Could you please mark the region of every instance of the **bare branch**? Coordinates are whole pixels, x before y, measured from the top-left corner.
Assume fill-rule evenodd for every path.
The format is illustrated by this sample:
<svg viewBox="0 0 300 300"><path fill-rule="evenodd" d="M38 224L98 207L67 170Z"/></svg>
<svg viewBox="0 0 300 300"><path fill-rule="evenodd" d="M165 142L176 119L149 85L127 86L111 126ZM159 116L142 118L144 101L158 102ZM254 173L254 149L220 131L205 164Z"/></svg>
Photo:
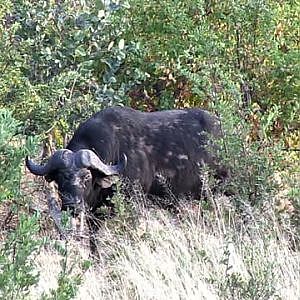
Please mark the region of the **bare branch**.
<svg viewBox="0 0 300 300"><path fill-rule="evenodd" d="M48 184L47 193L47 200L49 211L49 213L54 222L55 225L61 237L61 238L66 239L66 233L62 226L61 219L61 211L58 206L57 203L57 195L55 187L53 182L51 182Z"/></svg>

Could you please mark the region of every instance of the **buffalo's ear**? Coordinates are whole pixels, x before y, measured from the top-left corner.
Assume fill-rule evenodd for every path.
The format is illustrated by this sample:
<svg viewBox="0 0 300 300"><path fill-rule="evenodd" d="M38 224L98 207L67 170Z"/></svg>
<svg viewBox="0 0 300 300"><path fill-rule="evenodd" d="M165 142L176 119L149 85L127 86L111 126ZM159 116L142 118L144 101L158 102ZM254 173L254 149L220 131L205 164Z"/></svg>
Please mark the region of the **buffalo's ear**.
<svg viewBox="0 0 300 300"><path fill-rule="evenodd" d="M98 177L95 179L96 185L97 183L100 187L104 189L109 188L114 184L116 184L119 180L119 176L117 175L110 175L112 176L108 176L102 177L103 178Z"/></svg>

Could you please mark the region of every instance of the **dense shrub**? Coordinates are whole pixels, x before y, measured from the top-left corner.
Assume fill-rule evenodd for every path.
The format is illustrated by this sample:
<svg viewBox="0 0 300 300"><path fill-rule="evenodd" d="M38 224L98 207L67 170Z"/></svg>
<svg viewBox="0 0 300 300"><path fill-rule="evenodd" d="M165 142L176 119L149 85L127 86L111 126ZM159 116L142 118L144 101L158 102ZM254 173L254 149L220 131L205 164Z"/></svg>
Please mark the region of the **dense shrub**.
<svg viewBox="0 0 300 300"><path fill-rule="evenodd" d="M297 40L297 31L300 19L296 17L299 7L295 1L279 3L275 1L264 2L255 0L239 1L165 1L160 3L142 0L130 2L131 8L126 11L129 20L128 29L124 33L125 40L134 41L140 45L139 55L128 55L127 60L132 72L126 71L133 79L139 69L140 81L145 88L143 106L163 107L204 105L209 107L219 100L220 96L227 101L239 104L242 113L253 113L258 110L260 114L256 120L268 136L285 135L287 144L292 143L293 137L295 142L299 120L299 60ZM237 98L232 95L240 95L239 103L236 102ZM137 100L141 101L140 92Z"/></svg>
<svg viewBox="0 0 300 300"><path fill-rule="evenodd" d="M39 230L38 217L34 216L30 217L23 213L20 217L19 223L15 230L8 235L4 243L0 248L0 267L1 271L0 276L0 297L3 299L22 299L30 292L30 287L38 282L39 278L39 274L32 265L36 256L39 252L42 240L36 236Z"/></svg>
<svg viewBox="0 0 300 300"><path fill-rule="evenodd" d="M110 16L111 12L99 4L69 1L63 1L58 3L49 1L19 1L17 2L8 2L2 12L3 22L0 26L1 36L0 51L5 54L1 56L0 69L3 74L0 83L2 87L0 97L0 105L11 108L17 118L23 122L27 134L43 134L52 130L56 131L58 140L60 134L67 132L69 128L78 122L78 117L82 117L106 105L120 101L118 94L122 94L121 85L115 92L116 74L121 66L127 51L122 40L119 36L122 32L122 18L119 23L111 24Z"/></svg>
<svg viewBox="0 0 300 300"><path fill-rule="evenodd" d="M6 109L0 109L0 202L11 199L17 200L20 196L21 191L20 188L20 184L22 173L23 160L26 153L33 150L33 140L31 139L26 140L25 137L20 134L21 131L20 122L13 118L12 113Z"/></svg>
<svg viewBox="0 0 300 300"><path fill-rule="evenodd" d="M24 137L20 133L20 122L16 121L9 110L4 109L0 109L0 203L1 225L3 231L9 221L13 219L17 222L16 228L7 235L4 243L0 243L0 297L3 299L22 299L29 291L29 287L37 282L38 278L38 274L30 267L41 243L40 239L33 238L38 232L39 227L37 216L29 216L20 210L25 204L20 187L22 172L23 157L28 151L33 149L32 140L26 142ZM8 206L8 211L4 208Z"/></svg>

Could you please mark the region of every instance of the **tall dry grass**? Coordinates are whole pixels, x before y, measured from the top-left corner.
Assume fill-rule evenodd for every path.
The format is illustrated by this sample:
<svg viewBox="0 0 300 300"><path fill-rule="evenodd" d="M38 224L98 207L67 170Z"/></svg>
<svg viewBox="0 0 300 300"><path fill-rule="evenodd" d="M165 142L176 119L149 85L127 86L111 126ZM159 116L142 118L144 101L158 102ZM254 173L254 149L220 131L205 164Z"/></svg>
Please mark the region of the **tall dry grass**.
<svg viewBox="0 0 300 300"><path fill-rule="evenodd" d="M89 270L82 275L82 283L77 294L77 299L189 299L300 299L300 253L291 249L290 238L272 215L271 209L258 213L253 210L244 218L237 217L233 208L227 203L229 199L219 198L214 201L214 210L202 211L200 206L185 202L181 207L181 213L176 216L160 209L150 209L140 208L134 225L125 220L109 220L100 228L97 238L98 258ZM36 262L40 275L40 282L32 291L30 298L37 299L44 293L57 286L57 276L61 269L59 254L45 249L39 256ZM87 248L74 241L70 250L70 257L82 259L87 257ZM72 270L74 274L81 272L78 266Z"/></svg>

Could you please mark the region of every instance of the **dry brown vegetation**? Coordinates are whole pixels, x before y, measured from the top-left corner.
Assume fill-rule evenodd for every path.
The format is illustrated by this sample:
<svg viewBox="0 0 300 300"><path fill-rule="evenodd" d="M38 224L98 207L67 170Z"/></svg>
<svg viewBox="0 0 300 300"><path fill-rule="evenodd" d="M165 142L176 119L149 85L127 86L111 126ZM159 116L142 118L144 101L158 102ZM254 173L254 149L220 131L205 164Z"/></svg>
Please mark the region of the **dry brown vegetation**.
<svg viewBox="0 0 300 300"><path fill-rule="evenodd" d="M240 219L227 197L216 197L212 199L214 208L212 211L202 209L202 205L184 201L180 205L180 215L175 215L158 208L150 208L142 205L144 200L139 192L133 199L135 206L135 220L134 224L128 215L104 221L97 235L98 258L92 259L92 266L85 272L81 267L82 262L89 259L88 239L61 241L57 241L62 245L67 244L67 259L71 277L77 275L82 279L75 299L277 299L298 299L300 295L300 254L292 249L291 238L276 219L272 207L265 208L264 213L250 209L245 219ZM64 258L52 247L48 246L40 252L35 261L35 269L41 273L38 284L31 288L29 299L39 299L45 293L58 288L58 279Z"/></svg>

